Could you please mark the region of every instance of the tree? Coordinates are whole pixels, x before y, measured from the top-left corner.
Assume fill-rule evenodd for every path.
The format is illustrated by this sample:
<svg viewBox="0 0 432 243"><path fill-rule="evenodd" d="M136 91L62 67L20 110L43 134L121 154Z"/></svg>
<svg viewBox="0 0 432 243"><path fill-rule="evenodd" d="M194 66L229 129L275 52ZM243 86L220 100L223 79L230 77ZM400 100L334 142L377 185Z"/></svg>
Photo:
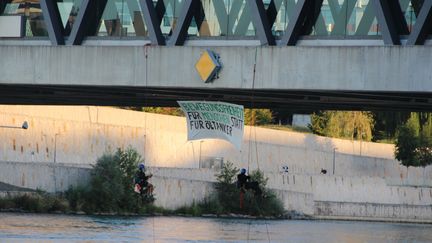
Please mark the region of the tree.
<svg viewBox="0 0 432 243"><path fill-rule="evenodd" d="M407 122L399 128L397 138L395 144L395 157L400 161L402 165L409 167L410 166L418 167L419 166L424 167L432 163L432 117L430 113L411 113L411 115Z"/></svg>
<svg viewBox="0 0 432 243"><path fill-rule="evenodd" d="M324 130L327 125L329 118L329 114L331 113L319 111L317 112L312 114L311 117L311 122L308 127L313 133L321 136L325 136L326 135Z"/></svg>
<svg viewBox="0 0 432 243"><path fill-rule="evenodd" d="M410 166L414 166L416 163L416 158L415 154L416 154L415 150L418 146L418 141L415 134L415 130L411 127L407 125L403 125L405 126L400 127L398 135L396 140L395 147L395 158L400 161L402 165L409 167Z"/></svg>
<svg viewBox="0 0 432 243"><path fill-rule="evenodd" d="M184 116L184 114L183 112L180 108L176 107L144 107L142 110L145 112L160 114L176 116Z"/></svg>
<svg viewBox="0 0 432 243"><path fill-rule="evenodd" d="M99 158L91 173L89 189L84 191L84 210L88 212L137 212L142 207L133 189L133 185L134 173L138 164L142 162L142 158L137 151L129 147L125 150L119 149L114 154L108 153ZM72 196L75 194L79 193L79 190L70 189L68 193ZM71 198L76 201L80 200L77 198Z"/></svg>
<svg viewBox="0 0 432 243"><path fill-rule="evenodd" d="M252 180L258 182L266 197L257 196L252 191L246 191L245 196L245 203L243 208L239 207L240 190L236 185L236 176L240 170L230 162L224 163L224 164L220 173L216 175L217 182L216 187L217 196L216 198L217 202L214 202L213 205L220 205L220 213L245 213L253 215L270 215L277 216L282 214L284 210L282 201L276 197L276 194L270 190L265 188L268 178L265 177L263 172L259 170L253 171L249 174Z"/></svg>
<svg viewBox="0 0 432 243"><path fill-rule="evenodd" d="M395 141L397 134L397 129L401 126L406 123L410 116L410 112L405 112L383 111L373 112L374 122L375 120L375 125L373 131L373 141L384 140L388 140Z"/></svg>
<svg viewBox="0 0 432 243"><path fill-rule="evenodd" d="M245 119L245 125L263 125L272 123L273 119L273 115L270 109L245 109L244 113Z"/></svg>
<svg viewBox="0 0 432 243"><path fill-rule="evenodd" d="M314 113L311 117L311 124L309 127L313 133L326 136L340 138L345 138L362 140L369 141L372 139L372 130L374 126L374 120L372 115L370 112L356 111L326 111L322 112Z"/></svg>

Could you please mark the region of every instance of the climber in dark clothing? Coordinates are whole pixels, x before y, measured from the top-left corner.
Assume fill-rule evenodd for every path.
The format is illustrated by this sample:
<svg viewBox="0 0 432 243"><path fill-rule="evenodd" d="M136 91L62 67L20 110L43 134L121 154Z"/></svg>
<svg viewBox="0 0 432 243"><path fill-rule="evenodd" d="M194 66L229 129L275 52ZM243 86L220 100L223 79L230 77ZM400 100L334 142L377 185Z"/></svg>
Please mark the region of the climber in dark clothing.
<svg viewBox="0 0 432 243"><path fill-rule="evenodd" d="M258 182L254 181L250 181L250 176L246 175L246 169L242 168L240 172L241 173L237 175L237 187L243 192L250 189L254 191L255 195L261 195L262 193L262 191L259 186Z"/></svg>
<svg viewBox="0 0 432 243"><path fill-rule="evenodd" d="M151 173L148 177L145 173L145 167L143 163L141 163L140 165L139 163L139 168L135 175L135 191L141 194L143 194L152 195L154 188L152 184L148 182L148 179L152 177Z"/></svg>
<svg viewBox="0 0 432 243"><path fill-rule="evenodd" d="M246 169L242 168L240 172L241 173L237 175L237 187L243 192L247 191L246 190L246 186L249 180L250 180L250 176L246 175Z"/></svg>

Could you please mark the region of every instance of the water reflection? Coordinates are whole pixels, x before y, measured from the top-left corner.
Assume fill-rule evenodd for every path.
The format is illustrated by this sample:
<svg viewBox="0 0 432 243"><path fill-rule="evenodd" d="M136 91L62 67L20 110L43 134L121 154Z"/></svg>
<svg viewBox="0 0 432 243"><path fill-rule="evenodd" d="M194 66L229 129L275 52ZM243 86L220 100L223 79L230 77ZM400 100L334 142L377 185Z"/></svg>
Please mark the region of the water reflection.
<svg viewBox="0 0 432 243"><path fill-rule="evenodd" d="M240 219L217 219L173 217L100 217L55 215L0 213L0 242L149 242L301 242L345 242L349 243L370 242L432 242L432 225L400 224L361 222L329 221L246 220Z"/></svg>

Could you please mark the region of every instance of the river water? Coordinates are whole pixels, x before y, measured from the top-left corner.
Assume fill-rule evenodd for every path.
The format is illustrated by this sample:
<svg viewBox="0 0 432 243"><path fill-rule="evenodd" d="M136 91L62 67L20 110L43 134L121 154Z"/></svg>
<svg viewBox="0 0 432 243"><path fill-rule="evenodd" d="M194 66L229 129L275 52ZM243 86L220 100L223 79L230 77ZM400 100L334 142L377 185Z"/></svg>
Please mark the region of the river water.
<svg viewBox="0 0 432 243"><path fill-rule="evenodd" d="M0 242L150 242L293 242L297 243L330 242L344 242L351 243L368 242L374 243L389 242L432 242L432 225L365 222L333 221L280 220L262 220L174 217L105 217L65 215L33 214L0 213Z"/></svg>

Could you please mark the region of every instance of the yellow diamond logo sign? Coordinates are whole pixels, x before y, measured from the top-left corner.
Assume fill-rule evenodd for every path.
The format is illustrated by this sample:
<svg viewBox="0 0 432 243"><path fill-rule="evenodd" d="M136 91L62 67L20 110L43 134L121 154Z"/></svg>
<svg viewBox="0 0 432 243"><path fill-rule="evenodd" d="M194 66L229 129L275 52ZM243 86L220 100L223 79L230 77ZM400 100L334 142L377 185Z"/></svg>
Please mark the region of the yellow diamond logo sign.
<svg viewBox="0 0 432 243"><path fill-rule="evenodd" d="M218 56L210 50L207 50L203 53L202 53L199 59L195 65L195 67L202 81L206 83L210 82L216 78L219 71L220 71L221 67Z"/></svg>

